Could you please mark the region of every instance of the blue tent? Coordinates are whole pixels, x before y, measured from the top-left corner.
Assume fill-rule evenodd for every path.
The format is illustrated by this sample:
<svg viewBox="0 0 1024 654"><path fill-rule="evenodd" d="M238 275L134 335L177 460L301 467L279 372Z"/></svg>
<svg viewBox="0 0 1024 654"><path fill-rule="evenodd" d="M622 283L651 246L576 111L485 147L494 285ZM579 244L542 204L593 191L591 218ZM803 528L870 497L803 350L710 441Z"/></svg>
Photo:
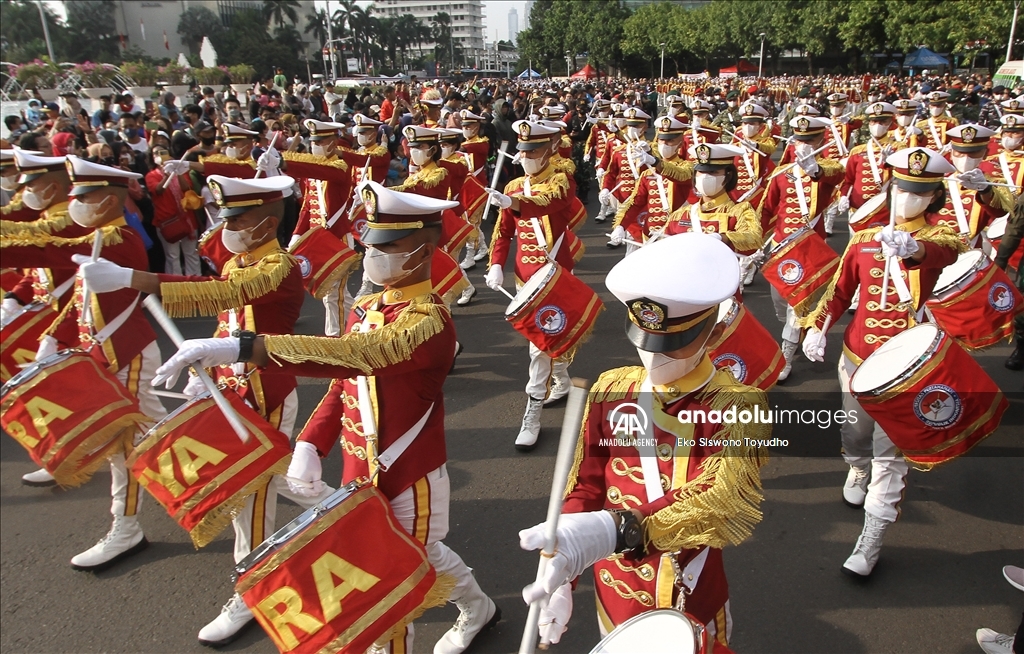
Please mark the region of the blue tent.
<svg viewBox="0 0 1024 654"><path fill-rule="evenodd" d="M535 79L540 78L543 76L541 74L531 69L526 69L516 77L522 79L531 78Z"/></svg>
<svg viewBox="0 0 1024 654"><path fill-rule="evenodd" d="M903 63L903 67L923 68L930 67L949 66L949 61L945 58L926 48L922 47L906 56Z"/></svg>

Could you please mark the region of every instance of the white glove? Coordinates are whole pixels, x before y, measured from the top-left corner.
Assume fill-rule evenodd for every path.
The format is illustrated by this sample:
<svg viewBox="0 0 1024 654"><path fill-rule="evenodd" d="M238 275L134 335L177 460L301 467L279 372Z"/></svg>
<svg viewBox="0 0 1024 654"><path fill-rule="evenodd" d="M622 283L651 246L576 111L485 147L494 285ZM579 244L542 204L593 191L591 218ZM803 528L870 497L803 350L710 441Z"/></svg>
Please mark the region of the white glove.
<svg viewBox="0 0 1024 654"><path fill-rule="evenodd" d="M618 125L613 122L615 121L610 121L608 124L608 131L613 133L619 131L619 129Z"/></svg>
<svg viewBox="0 0 1024 654"><path fill-rule="evenodd" d="M293 247L296 242L300 239L302 235L298 234L293 234L290 239L287 248L289 251Z"/></svg>
<svg viewBox="0 0 1024 654"><path fill-rule="evenodd" d="M489 200L490 204L501 209L506 209L512 206L512 198L496 190L488 189L487 192L489 196Z"/></svg>
<svg viewBox="0 0 1024 654"><path fill-rule="evenodd" d="M292 454L291 461L286 473L286 481L290 489L297 494L307 497L314 497L323 492L325 485L322 480L322 464L316 448L313 444L303 441L297 441Z"/></svg>
<svg viewBox="0 0 1024 654"><path fill-rule="evenodd" d="M504 277L502 265L497 264L492 264L485 275L485 284L493 290L497 290L503 286Z"/></svg>
<svg viewBox="0 0 1024 654"><path fill-rule="evenodd" d="M521 162L522 158L521 153L517 152L511 159L511 163L515 165L519 165Z"/></svg>
<svg viewBox="0 0 1024 654"><path fill-rule="evenodd" d="M621 245L625 241L626 235L624 228L620 225L613 228L609 238L610 238L609 243L616 246Z"/></svg>
<svg viewBox="0 0 1024 654"><path fill-rule="evenodd" d="M654 166L656 162L655 157L640 148L636 148L631 152L630 157L633 161L640 165Z"/></svg>
<svg viewBox="0 0 1024 654"><path fill-rule="evenodd" d="M917 253L921 248L917 241L907 232L895 229L890 226L885 226L875 237L875 241L880 242L883 256L888 257L894 256L903 259L911 257Z"/></svg>
<svg viewBox="0 0 1024 654"><path fill-rule="evenodd" d="M837 206L836 204L837 212L840 214L847 212L850 208L850 202L848 196L841 196L838 201Z"/></svg>
<svg viewBox="0 0 1024 654"><path fill-rule="evenodd" d="M889 143L882 148L881 153L881 157L883 161L893 154L896 150L894 146Z"/></svg>
<svg viewBox="0 0 1024 654"><path fill-rule="evenodd" d="M239 339L235 337L190 339L183 342L176 353L157 369L151 385L155 387L163 383L167 389L173 388L182 370L192 365L204 368L234 363L238 360L240 351Z"/></svg>
<svg viewBox="0 0 1024 654"><path fill-rule="evenodd" d="M571 584L563 584L557 588L550 598L546 606L541 609L538 625L541 641L555 644L559 642L562 634L567 630L568 622L571 616L573 605Z"/></svg>
<svg viewBox="0 0 1024 654"><path fill-rule="evenodd" d="M983 192L987 190L990 185L986 178L984 173L979 169L974 169L958 175L958 181L964 188L978 192Z"/></svg>
<svg viewBox="0 0 1024 654"><path fill-rule="evenodd" d="M280 175L279 168L281 157L274 149L268 149L257 159L256 166L257 171L261 171L266 177L273 177Z"/></svg>
<svg viewBox="0 0 1024 654"><path fill-rule="evenodd" d="M764 251L759 249L749 256L749 258L752 264L759 267L763 264L766 258Z"/></svg>
<svg viewBox="0 0 1024 654"><path fill-rule="evenodd" d="M952 151L952 146L949 142L941 148L939 152L941 155L945 155Z"/></svg>
<svg viewBox="0 0 1024 654"><path fill-rule="evenodd" d="M560 586L579 576L590 565L615 553L616 527L612 516L607 510L584 513L562 514L559 519L556 541L556 554L549 560L543 579L524 588L523 593L524 601L529 604L543 596L550 594ZM526 551L541 549L544 545L545 522L519 532L521 548Z"/></svg>
<svg viewBox="0 0 1024 654"><path fill-rule="evenodd" d="M820 167L814 156L809 156L805 157L799 157L796 162L799 167L806 172L809 176L814 177L819 172Z"/></svg>
<svg viewBox="0 0 1024 654"><path fill-rule="evenodd" d="M6 323L11 318L19 312L22 306L18 300L13 298L4 298L0 304L0 323Z"/></svg>
<svg viewBox="0 0 1024 654"><path fill-rule="evenodd" d="M131 286L134 270L113 263L103 258L99 258L96 262L92 262L90 256L82 254L76 254L71 256L73 262L79 265L81 275L90 292L97 293L105 293L125 289Z"/></svg>
<svg viewBox="0 0 1024 654"><path fill-rule="evenodd" d="M206 391L206 386L197 375L190 374L186 385L182 391L183 394L191 398L200 395Z"/></svg>
<svg viewBox="0 0 1024 654"><path fill-rule="evenodd" d="M58 341L52 336L47 335L42 338L36 354L36 361L40 361L54 354L58 351Z"/></svg>
<svg viewBox="0 0 1024 654"><path fill-rule="evenodd" d="M177 160L171 160L163 163L162 169L165 174L172 176L187 174L191 170L189 162Z"/></svg>
<svg viewBox="0 0 1024 654"><path fill-rule="evenodd" d="M815 327L811 327L805 336L803 343L803 352L808 359L815 362L824 362L824 356L826 344L826 335Z"/></svg>
<svg viewBox="0 0 1024 654"><path fill-rule="evenodd" d="M612 194L610 189L602 188L599 194L599 203L603 205L607 205L611 203L610 202Z"/></svg>
<svg viewBox="0 0 1024 654"><path fill-rule="evenodd" d="M591 158L591 157L590 153L587 153L583 155L583 162L590 162Z"/></svg>

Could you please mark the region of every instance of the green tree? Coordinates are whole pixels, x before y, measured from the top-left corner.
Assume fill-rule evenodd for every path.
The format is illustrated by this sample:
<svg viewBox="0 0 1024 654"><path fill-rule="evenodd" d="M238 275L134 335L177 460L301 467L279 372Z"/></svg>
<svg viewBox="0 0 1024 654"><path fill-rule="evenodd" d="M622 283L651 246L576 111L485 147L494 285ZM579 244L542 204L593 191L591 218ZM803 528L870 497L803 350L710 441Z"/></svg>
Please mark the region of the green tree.
<svg viewBox="0 0 1024 654"><path fill-rule="evenodd" d="M65 4L68 31L72 37L68 44L66 56L69 60L77 62L89 61L102 62L119 61L120 49L120 41L116 32L115 7L113 0L67 0Z"/></svg>
<svg viewBox="0 0 1024 654"><path fill-rule="evenodd" d="M440 64L448 63L451 71L455 72L456 66L457 49L453 41L451 18L447 12L439 12L431 18L431 36L435 44L434 50L435 60Z"/></svg>
<svg viewBox="0 0 1024 654"><path fill-rule="evenodd" d="M297 24L298 20L298 10L301 6L297 0L264 0L263 5L263 13L268 23L274 24L279 28L283 28L288 20L293 24Z"/></svg>
<svg viewBox="0 0 1024 654"><path fill-rule="evenodd" d="M328 17L325 9L318 9L312 8L306 17L305 33L311 35L315 41L322 46L328 40L329 36L327 24Z"/></svg>
<svg viewBox="0 0 1024 654"><path fill-rule="evenodd" d="M206 7L190 7L180 14L177 32L191 53L198 53L204 36L208 36L220 56L222 47L227 44L225 32L219 17ZM263 32L267 31L264 24Z"/></svg>
<svg viewBox="0 0 1024 654"><path fill-rule="evenodd" d="M0 51L4 60L14 63L24 63L48 54L38 8L40 5L20 0L3 0L0 4L0 13L3 17L0 21ZM42 5L54 50L54 56L59 60L67 60L67 44L70 40L67 29L48 6Z"/></svg>

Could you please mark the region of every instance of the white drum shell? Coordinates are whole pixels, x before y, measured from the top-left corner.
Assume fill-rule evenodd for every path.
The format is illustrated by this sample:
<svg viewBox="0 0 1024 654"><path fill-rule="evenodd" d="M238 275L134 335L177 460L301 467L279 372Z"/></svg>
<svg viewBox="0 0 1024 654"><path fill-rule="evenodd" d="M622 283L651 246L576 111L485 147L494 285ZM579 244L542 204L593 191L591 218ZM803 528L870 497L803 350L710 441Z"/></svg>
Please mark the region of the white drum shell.
<svg viewBox="0 0 1024 654"><path fill-rule="evenodd" d="M702 654L701 644L703 627L694 623L687 615L671 609L659 609L645 612L627 620L610 633L592 650L590 654Z"/></svg>
<svg viewBox="0 0 1024 654"><path fill-rule="evenodd" d="M877 394L909 377L931 358L943 334L934 324L924 323L902 332L889 340L864 360L856 370L850 381L850 388L853 393L870 393Z"/></svg>

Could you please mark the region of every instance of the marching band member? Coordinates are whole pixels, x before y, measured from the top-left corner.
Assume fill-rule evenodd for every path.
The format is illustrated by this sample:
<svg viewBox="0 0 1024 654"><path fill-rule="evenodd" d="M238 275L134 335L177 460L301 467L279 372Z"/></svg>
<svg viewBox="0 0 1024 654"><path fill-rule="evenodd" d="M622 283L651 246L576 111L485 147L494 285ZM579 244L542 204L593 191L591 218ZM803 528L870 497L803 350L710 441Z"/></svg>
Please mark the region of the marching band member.
<svg viewBox="0 0 1024 654"><path fill-rule="evenodd" d="M545 121L559 123L561 131L557 154L562 158L566 160L572 160L572 143L567 132L568 127L563 120L566 113L565 107L561 105L547 105L539 108L539 121Z"/></svg>
<svg viewBox="0 0 1024 654"><path fill-rule="evenodd" d="M452 575L457 581L450 599L461 609L458 621L435 645L434 654L458 654L467 648L479 632L499 622L501 611L481 589L463 560L441 541L448 532L450 483L446 467L443 384L454 357L455 330L451 315L431 289L430 262L440 238L441 211L454 208L457 203L389 190L375 182L365 182L359 189L368 219L360 240L368 247L364 265L374 282L384 286L384 292L358 298L349 318L346 333L338 337L267 335L244 331L237 337L189 340L160 369L156 382L172 382L191 361L208 367L243 362L258 365L268 377L279 374L333 378L329 390L299 435L287 477L294 493L314 495L323 492L321 458L328 455L341 436L344 484L360 478L371 478L389 501L402 527L426 547L428 559L438 574ZM388 644L391 652L412 651L414 630L411 624ZM384 466L378 457L391 462Z"/></svg>
<svg viewBox="0 0 1024 654"><path fill-rule="evenodd" d="M992 186L984 173L979 169L991 138L996 133L982 125L966 124L952 128L947 132L951 149L949 159L956 170L946 176L944 183L946 190L945 204L939 212L938 224L946 226L959 235L969 247L976 247L979 236L994 219L1009 212L1013 206L1013 199L1005 188Z"/></svg>
<svg viewBox="0 0 1024 654"><path fill-rule="evenodd" d="M262 158L260 164L251 157L255 138L260 135L256 132L227 123L221 125L224 145L218 153L198 157L197 162L184 159L165 161L162 167L166 175L185 175L191 170L204 175L216 175L239 178L254 178L258 170L265 174L271 167L272 157Z"/></svg>
<svg viewBox="0 0 1024 654"><path fill-rule="evenodd" d="M623 131L626 127L626 121L624 113L625 106L619 103L612 103L610 107L611 115L607 124L608 134L603 154L596 159L595 170L595 176L602 189L598 196L601 207L594 221L600 223L610 216L614 217L618 208L618 203L613 192L604 193L604 182L613 157L616 151L625 146Z"/></svg>
<svg viewBox="0 0 1024 654"><path fill-rule="evenodd" d="M1018 120L1024 116L1024 95L999 102L994 106L998 114L996 120L1001 125L1001 118L1006 115L1014 115L1018 116ZM1001 150L1001 144L999 139L991 139L986 153L986 157L998 154ZM989 104L995 104L994 100Z"/></svg>
<svg viewBox="0 0 1024 654"><path fill-rule="evenodd" d="M764 392L738 383L728 370L715 370L704 346L725 328L715 323L719 304L737 293L739 272L734 254L718 240L703 234L683 234L644 246L644 256L627 256L608 273L605 286L627 307L626 334L644 364L605 371L591 389L557 531L557 549L542 580L523 589L527 602L554 593L540 617L541 636L558 643L573 611L571 583L593 563L599 628L603 636L633 616L655 609L675 607L692 615L704 625L717 651L728 646L732 623L721 548L744 541L761 518L760 468L767 460L767 451L743 439L768 439L770 427L758 424L687 422L680 417L689 412L767 409ZM619 411L638 414L637 405L645 415L638 421L651 425L640 434L626 434L607 418ZM520 532L520 547L530 551L543 546L544 523ZM655 441L648 446L617 443L638 436ZM704 439L724 439L743 445L704 445Z"/></svg>
<svg viewBox="0 0 1024 654"><path fill-rule="evenodd" d="M891 128L897 110L894 105L884 102L877 102L866 106L865 110L870 138L867 142L851 149L845 169L845 178L839 190L840 198L835 206L837 215L847 212L854 213L868 201L884 192L884 187L890 180L891 170L885 166L885 159L900 146L893 140ZM888 206L883 205L868 219L857 225L858 230L888 222ZM856 229L851 225L850 230Z"/></svg>
<svg viewBox="0 0 1024 654"><path fill-rule="evenodd" d="M895 127L892 134L893 141L901 143L903 147L917 147L923 144L923 131L914 124L920 107L920 102L909 99L897 99L893 103L897 110Z"/></svg>
<svg viewBox="0 0 1024 654"><path fill-rule="evenodd" d="M356 149L340 148L338 153L350 166L354 185L364 178L364 170L368 157L370 170L366 172L365 179L383 183L386 179L391 157L387 147L378 142L379 136L379 130L383 123L361 114L356 114L353 118L353 127Z"/></svg>
<svg viewBox="0 0 1024 654"><path fill-rule="evenodd" d="M811 361L824 362L825 336L822 332L826 322L833 326L848 307L856 289L861 288L860 303L845 333L839 373L844 411L856 411L857 422L846 421L840 428L844 458L850 466L842 497L848 505L865 508L864 528L850 557L844 562L843 571L856 576L869 576L877 562L885 530L899 515L898 506L904 491L908 464L884 431L870 418L850 392L849 381L860 363L889 339L923 320L924 304L931 294L943 267L953 262L965 248L950 228L935 225L938 210L943 206L943 176L956 170L936 151L923 148L908 148L890 155L885 162L893 168L894 225L857 232L845 251L841 263L820 302L803 322L809 329L802 350ZM890 287L886 291L879 286L886 264L890 269ZM886 307L880 306L883 293L887 295Z"/></svg>
<svg viewBox="0 0 1024 654"><path fill-rule="evenodd" d="M489 184L487 176L487 162L491 148L490 139L480 131L486 119L466 109L460 111L463 137L461 149L469 158L472 175L478 183L481 191L486 189ZM465 271L474 268L477 262L486 258L488 253L486 238L480 224L483 212L483 205L477 210L472 210L467 204L467 217L475 229L475 237L466 247L466 253L459 266Z"/></svg>
<svg viewBox="0 0 1024 654"><path fill-rule="evenodd" d="M738 180L730 195L736 202L748 201L754 207L760 206L767 186L766 182L777 166L771 158L778 145L773 128L768 122L769 114L765 108L753 101L749 101L740 107L741 121L741 129L734 134L732 143L743 148L742 154L737 156L734 163L738 174ZM747 286L752 283L757 269L756 261L759 256L755 252L753 256L740 255L742 285Z"/></svg>
<svg viewBox="0 0 1024 654"><path fill-rule="evenodd" d="M684 158L689 151L691 147L699 143L719 143L722 131L720 127L713 125L710 119L710 115L713 105L705 100L695 99L690 105L692 116L689 129L684 136L683 151Z"/></svg>
<svg viewBox="0 0 1024 654"><path fill-rule="evenodd" d="M1024 127L1024 115L1008 114L1001 117L1000 142L1001 148L999 152L988 157L980 164L980 170L993 180L1015 185L1015 189L1010 189L1015 197L1019 195L1024 187Z"/></svg>
<svg viewBox="0 0 1024 654"><path fill-rule="evenodd" d="M40 265L74 271L79 262L89 259L96 230L102 234L104 259L131 268L147 269L148 260L141 238L124 220L123 211L129 181L142 178L139 174L86 161L69 155L65 164L72 186L66 210L72 221L91 233L73 238L42 234L17 234L0 238L0 252L5 262L23 266ZM37 360L44 359L62 349L82 348L113 373L139 401L142 412L156 422L166 415L165 409L149 387L161 359L156 337L139 304L139 293L128 288L117 292L92 295L87 320L83 314L83 285L77 280L74 295L41 339ZM124 465L133 445L130 440L125 444L127 451L110 458L113 525L109 532L96 545L72 558L71 565L75 570L101 571L149 546L136 517L142 500L142 488ZM37 179L42 171L36 170L28 175ZM145 431L135 434L140 439Z"/></svg>
<svg viewBox="0 0 1024 654"><path fill-rule="evenodd" d="M438 129L438 138L441 154L438 165L445 165L450 172L453 180L449 199L458 201L462 206L466 206L466 199L470 196L478 222L487 198L486 189L480 185L471 168L472 158L466 153L459 151L459 143L462 138L462 129ZM466 277L467 286L456 300L458 306L467 306L478 291ZM470 193L465 192L468 184L472 189ZM475 265L473 257L469 256L470 261ZM458 252L452 252L452 257L457 256ZM460 270L464 270L460 263Z"/></svg>
<svg viewBox="0 0 1024 654"><path fill-rule="evenodd" d="M863 124L863 116L852 116L853 109L848 103L848 96L844 93L834 93L827 96L831 121L825 138L830 147L826 152L827 157L838 161L848 156L853 144L853 137Z"/></svg>
<svg viewBox="0 0 1024 654"><path fill-rule="evenodd" d="M761 207L762 226L765 234L771 232L773 242L778 244L791 234L806 226L812 227L823 239L825 235L821 217L830 202L834 189L843 181L844 170L840 163L813 153L824 144L824 134L830 123L827 119L815 116L799 116L789 121L793 132L795 163L778 167L772 176ZM779 377L780 382L786 380L791 372L793 359L800 341L801 331L795 311L773 286L772 296L778 320L784 323L782 350L787 363Z"/></svg>
<svg viewBox="0 0 1024 654"><path fill-rule="evenodd" d="M489 268L485 278L488 287L496 289L504 283L503 269L511 250L514 256L514 271L517 288L526 283L532 275L552 259L568 272L574 268L574 260L565 243L573 197L569 195L570 183L565 173L556 170L551 161L554 154L552 138L558 134L558 129L527 121L518 121L513 125L519 136L517 146L526 175L508 182L503 193L489 191L491 202L501 210L492 236ZM529 347L529 379L526 386L527 404L521 428L514 444L518 451L530 451L535 447L540 433L540 415L542 407L563 400L571 388L568 361L553 359L531 343Z"/></svg>
<svg viewBox="0 0 1024 654"><path fill-rule="evenodd" d="M601 180L602 189L599 196L601 203L615 208L613 215L617 213L620 205L627 200L635 188L638 175L631 157L634 148L649 147L643 139L650 116L640 108L628 107L623 112L625 127L619 134L620 141L617 147L613 147L606 156L608 161L606 171Z"/></svg>
<svg viewBox="0 0 1024 654"><path fill-rule="evenodd" d="M948 113L947 106L950 94L942 91L932 91L927 96L929 116L925 119L917 122L916 127L922 131L923 137L921 145L926 148L938 151L944 150L948 140L948 130L958 125L958 121Z"/></svg>
<svg viewBox="0 0 1024 654"><path fill-rule="evenodd" d="M598 162L603 159L611 133L608 127L608 121L610 117L611 102L604 99L596 99L592 111L595 115L588 117L588 121L591 125L591 129L588 135L584 146L583 161L587 162L594 161ZM599 212L602 221L605 217ZM601 205L603 211L606 206Z"/></svg>

